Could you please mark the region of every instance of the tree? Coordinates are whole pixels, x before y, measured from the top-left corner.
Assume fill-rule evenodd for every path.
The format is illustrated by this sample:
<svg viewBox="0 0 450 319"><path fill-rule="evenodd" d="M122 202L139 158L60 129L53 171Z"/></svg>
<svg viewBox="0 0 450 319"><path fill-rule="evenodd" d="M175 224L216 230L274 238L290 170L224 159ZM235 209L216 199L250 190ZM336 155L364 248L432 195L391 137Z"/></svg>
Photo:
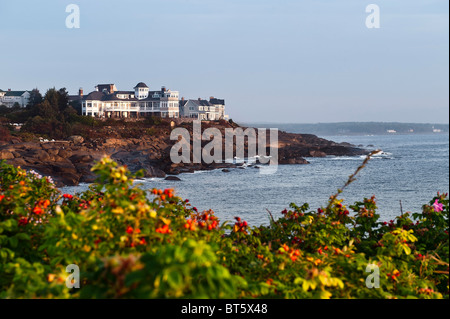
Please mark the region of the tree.
<svg viewBox="0 0 450 319"><path fill-rule="evenodd" d="M58 116L58 112L56 111L55 110L55 106L51 104L48 100L45 100L45 101L41 103L36 106L37 108L38 113L37 115L41 116L43 118L50 119L54 119Z"/></svg>
<svg viewBox="0 0 450 319"><path fill-rule="evenodd" d="M27 105L27 109L28 107L29 109L35 106L43 101L43 97L42 96L37 88L35 88L30 92L30 96L29 101Z"/></svg>
<svg viewBox="0 0 450 319"><path fill-rule="evenodd" d="M63 111L67 108L69 104L68 93L65 87L58 90L58 105L59 111Z"/></svg>
<svg viewBox="0 0 450 319"><path fill-rule="evenodd" d="M12 111L13 112L20 111L21 107L19 103L17 102L15 102L11 109Z"/></svg>
<svg viewBox="0 0 450 319"><path fill-rule="evenodd" d="M9 108L5 105L0 105L0 116L3 115L5 115L11 112L11 109Z"/></svg>
<svg viewBox="0 0 450 319"><path fill-rule="evenodd" d="M75 100L71 102L71 104L72 108L76 111L78 115L82 115L82 106L80 102L81 101Z"/></svg>

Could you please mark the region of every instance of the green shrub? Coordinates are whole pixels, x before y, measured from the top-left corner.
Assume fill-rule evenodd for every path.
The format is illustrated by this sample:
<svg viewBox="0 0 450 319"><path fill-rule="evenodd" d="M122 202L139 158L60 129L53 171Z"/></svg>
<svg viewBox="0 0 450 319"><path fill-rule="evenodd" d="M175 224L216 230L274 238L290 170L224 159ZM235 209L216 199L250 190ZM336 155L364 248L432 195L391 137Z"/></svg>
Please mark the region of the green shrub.
<svg viewBox="0 0 450 319"><path fill-rule="evenodd" d="M99 178L87 191L75 195L61 194L49 178L1 163L0 168L0 291L1 298L448 298L449 220L448 194L439 194L428 204L423 206L423 213L407 213L388 223L379 221L375 197L350 205L351 214L343 202L333 194L327 207L310 210L308 203L300 206L293 204L277 218L272 217L270 225L254 227L237 217L234 222L220 222L212 210L200 212L187 201L174 195L173 190L145 190L132 182L136 176L105 157L92 168ZM80 273L80 288L67 288L65 283L69 275L65 268L71 264L79 265ZM366 286L370 265L378 267L380 287L371 289Z"/></svg>

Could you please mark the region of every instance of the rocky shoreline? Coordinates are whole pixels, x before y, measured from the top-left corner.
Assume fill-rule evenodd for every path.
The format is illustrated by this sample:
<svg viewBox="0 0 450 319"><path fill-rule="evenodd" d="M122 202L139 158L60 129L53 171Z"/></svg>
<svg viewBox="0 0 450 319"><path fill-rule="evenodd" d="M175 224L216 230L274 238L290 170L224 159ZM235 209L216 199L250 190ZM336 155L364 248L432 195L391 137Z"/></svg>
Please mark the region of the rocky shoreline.
<svg viewBox="0 0 450 319"><path fill-rule="evenodd" d="M99 138L86 140L80 136L73 136L66 140L52 141L23 141L17 137L7 142L0 142L0 160L6 160L7 163L27 169L34 170L40 174L52 177L57 186L73 186L82 183L92 183L95 178L91 171L91 167L104 156L109 156L120 164L125 165L133 172L143 170L146 177L163 177L202 170L222 169L226 172L230 168L238 166L234 164L220 163L204 164L174 164L170 159L170 150L175 142L170 140L170 134L163 134L156 136L145 135L140 138ZM350 156L364 155L369 152L346 143L337 143L309 134L299 134L279 132L279 150L278 155L280 164L308 164L307 157L324 157L329 155L342 156Z"/></svg>

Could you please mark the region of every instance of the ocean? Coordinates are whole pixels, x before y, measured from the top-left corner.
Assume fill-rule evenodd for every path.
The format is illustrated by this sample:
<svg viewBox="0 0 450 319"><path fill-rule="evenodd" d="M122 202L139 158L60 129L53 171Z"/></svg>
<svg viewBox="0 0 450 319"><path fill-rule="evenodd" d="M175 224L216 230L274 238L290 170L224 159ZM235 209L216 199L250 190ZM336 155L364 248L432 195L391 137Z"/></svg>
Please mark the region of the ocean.
<svg viewBox="0 0 450 319"><path fill-rule="evenodd" d="M151 178L138 181L144 189L159 188L174 188L176 195L188 200L199 210L213 209L221 221L232 221L235 216L239 216L253 226L265 225L269 223L269 210L275 218L281 217L281 211L293 203L300 205L307 202L312 210L326 206L329 197L342 187L349 177L364 160L364 156L346 157L329 157L321 158L305 158L311 163L306 165L279 165L276 173L271 175L260 174L259 169L251 167L244 169L230 169L229 174L221 170L203 171L178 175L182 181L169 181L159 178ZM347 142L368 149L381 149L384 153L374 157L360 173L355 181L346 188L339 198L344 199L344 204L349 205L375 195L381 220L386 221L394 218L404 212L421 212L422 205L427 203L439 192L449 192L449 134L412 134L407 135L340 136L320 136L336 142ZM73 194L86 189L88 185L80 185L76 187L64 187L62 191Z"/></svg>

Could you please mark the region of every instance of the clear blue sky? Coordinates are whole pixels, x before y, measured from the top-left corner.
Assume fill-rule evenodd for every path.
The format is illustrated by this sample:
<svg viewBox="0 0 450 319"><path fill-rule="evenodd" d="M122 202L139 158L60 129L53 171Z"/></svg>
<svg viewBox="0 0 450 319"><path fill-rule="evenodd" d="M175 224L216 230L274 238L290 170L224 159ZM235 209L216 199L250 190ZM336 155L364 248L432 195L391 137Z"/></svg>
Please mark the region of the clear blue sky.
<svg viewBox="0 0 450 319"><path fill-rule="evenodd" d="M130 90L141 80L154 89L165 86L188 98L215 96L226 99L227 111L234 120L244 122L297 122L302 123L352 121L388 121L448 123L449 109L449 31L448 0L366 0L149 0L67 0L40 1L32 0L0 0L0 89L16 90L38 88L43 92L50 87L65 87L74 95L81 86L86 93L92 91L97 83L115 83L119 90ZM366 5L376 3L381 9L381 29L366 29ZM72 3L79 5L81 12L81 28L67 29L65 7Z"/></svg>

